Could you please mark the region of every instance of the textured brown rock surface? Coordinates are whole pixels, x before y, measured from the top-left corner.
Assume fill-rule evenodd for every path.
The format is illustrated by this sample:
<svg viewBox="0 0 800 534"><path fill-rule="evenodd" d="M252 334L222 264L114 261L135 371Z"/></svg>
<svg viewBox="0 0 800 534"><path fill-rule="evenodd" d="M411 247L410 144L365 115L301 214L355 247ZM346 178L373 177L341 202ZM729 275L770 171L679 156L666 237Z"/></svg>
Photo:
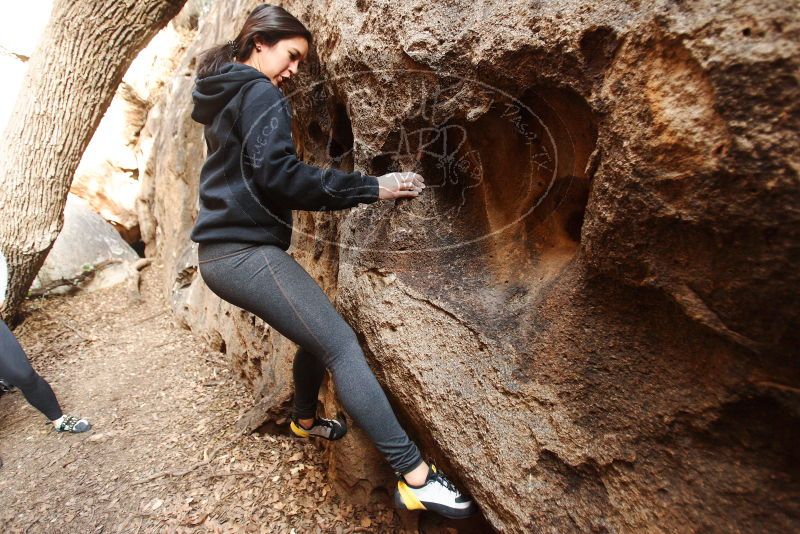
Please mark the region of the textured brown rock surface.
<svg viewBox="0 0 800 534"><path fill-rule="evenodd" d="M298 150L308 162L354 167L376 174L397 168L418 170L430 187L416 200L365 206L341 213L299 214L292 253L310 270L362 338L366 353L410 433L445 470L473 493L490 525L503 532L790 531L800 529L800 371L798 359L798 211L799 31L796 2L467 2L425 3L313 2L297 0L283 4L315 33L314 63L293 94ZM189 119L194 54L233 36L254 2L219 2L201 17L199 30L157 118L144 127L156 138L142 205L150 215L141 227L150 252L158 251L171 267L165 284L181 317L227 353L260 402L242 425L251 429L279 414L290 395L291 344L262 323L215 299L196 274L196 254L187 237L196 213L197 177L205 155L201 128ZM355 433L333 449L333 465L352 466L353 448L368 446ZM339 481L362 499L366 477Z"/></svg>

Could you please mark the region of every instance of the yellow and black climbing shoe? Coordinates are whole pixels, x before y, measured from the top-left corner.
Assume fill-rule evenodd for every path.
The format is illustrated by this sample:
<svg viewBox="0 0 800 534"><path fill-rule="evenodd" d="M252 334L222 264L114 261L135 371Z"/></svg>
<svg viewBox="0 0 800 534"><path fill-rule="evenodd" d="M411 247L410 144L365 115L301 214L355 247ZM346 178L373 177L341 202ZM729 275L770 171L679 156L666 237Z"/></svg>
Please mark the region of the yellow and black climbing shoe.
<svg viewBox="0 0 800 534"><path fill-rule="evenodd" d="M425 483L421 486L413 486L409 484L400 476L394 498L395 506L401 509L414 510L430 510L450 519L459 519L469 517L477 512L477 506L471 498L462 494L451 481L446 478L442 472L438 471L434 465L430 464L429 471Z"/></svg>
<svg viewBox="0 0 800 534"><path fill-rule="evenodd" d="M346 424L343 420L335 419L328 419L316 417L311 428L306 428L299 422L297 418L292 417L290 427L293 433L298 436L303 438L316 437L321 437L332 441L340 439L346 434L347 430Z"/></svg>

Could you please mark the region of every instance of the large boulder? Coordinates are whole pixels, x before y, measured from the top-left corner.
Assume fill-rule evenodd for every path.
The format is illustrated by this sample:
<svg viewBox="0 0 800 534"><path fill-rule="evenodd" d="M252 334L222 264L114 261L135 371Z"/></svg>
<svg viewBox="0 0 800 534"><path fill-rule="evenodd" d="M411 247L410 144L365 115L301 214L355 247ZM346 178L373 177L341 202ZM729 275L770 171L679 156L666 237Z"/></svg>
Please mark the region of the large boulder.
<svg viewBox="0 0 800 534"><path fill-rule="evenodd" d="M92 210L84 200L70 193L66 202L63 227L33 283L31 289L32 293L59 292L68 292L79 287L89 291L102 289L138 279L138 272L136 266L139 256L121 237L113 227L99 215Z"/></svg>
<svg viewBox="0 0 800 534"><path fill-rule="evenodd" d="M298 151L306 161L378 173L411 168L424 175L429 188L415 201L382 202L338 213L298 213L291 253L315 276L359 334L368 358L407 428L426 453L475 496L488 523L501 532L792 531L800 529L800 392L798 263L800 259L798 162L800 34L796 2L506 2L502 1L374 4L363 2L290 0L283 4L315 33L314 66L292 91ZM294 348L267 325L221 302L202 284L188 235L197 212L197 180L205 153L201 126L189 120L195 54L234 35L255 2L217 2L204 17L167 95L144 128L155 147L147 162L140 205L148 253L158 253L169 266L164 284L184 322L226 352L255 395L254 408L241 419L246 431L279 417L292 393L288 371ZM359 458L381 463L357 431L332 448L332 464L353 472L338 481L361 499L392 483L386 471L352 471ZM329 389L324 409L337 410Z"/></svg>

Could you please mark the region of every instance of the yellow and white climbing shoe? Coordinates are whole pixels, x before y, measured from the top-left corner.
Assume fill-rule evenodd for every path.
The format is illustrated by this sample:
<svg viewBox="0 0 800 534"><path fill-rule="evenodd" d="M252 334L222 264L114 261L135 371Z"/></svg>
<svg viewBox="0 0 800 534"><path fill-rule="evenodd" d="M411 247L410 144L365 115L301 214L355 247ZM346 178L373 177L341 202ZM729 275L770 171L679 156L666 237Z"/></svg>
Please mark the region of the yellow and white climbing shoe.
<svg viewBox="0 0 800 534"><path fill-rule="evenodd" d="M346 423L337 419L328 419L316 417L313 424L310 428L303 427L296 417L292 417L290 425L291 430L296 435L303 438L316 437L321 437L332 441L340 439L346 434L347 430Z"/></svg>
<svg viewBox="0 0 800 534"><path fill-rule="evenodd" d="M407 483L401 476L398 482L394 500L395 506L401 509L412 510L430 510L450 519L459 519L469 517L477 512L477 506L472 499L462 494L451 481L446 478L442 472L437 470L434 465L430 464L425 484L421 486L413 486Z"/></svg>

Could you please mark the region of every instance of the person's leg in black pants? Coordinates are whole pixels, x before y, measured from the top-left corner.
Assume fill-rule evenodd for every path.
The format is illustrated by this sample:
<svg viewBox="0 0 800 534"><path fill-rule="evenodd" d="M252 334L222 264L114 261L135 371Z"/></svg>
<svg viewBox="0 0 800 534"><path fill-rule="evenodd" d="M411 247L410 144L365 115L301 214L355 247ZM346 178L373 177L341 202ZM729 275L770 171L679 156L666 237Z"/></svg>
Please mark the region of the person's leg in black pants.
<svg viewBox="0 0 800 534"><path fill-rule="evenodd" d="M50 385L33 369L25 353L10 330L4 322L0 319L0 378L8 384L19 388L28 402L46 416L49 420L54 421L60 419L63 415L62 411Z"/></svg>
<svg viewBox="0 0 800 534"><path fill-rule="evenodd" d="M293 376L295 388L294 405L294 415L299 419L312 419L316 416L317 400L325 372L325 365L309 351L300 347L295 355L293 363Z"/></svg>

